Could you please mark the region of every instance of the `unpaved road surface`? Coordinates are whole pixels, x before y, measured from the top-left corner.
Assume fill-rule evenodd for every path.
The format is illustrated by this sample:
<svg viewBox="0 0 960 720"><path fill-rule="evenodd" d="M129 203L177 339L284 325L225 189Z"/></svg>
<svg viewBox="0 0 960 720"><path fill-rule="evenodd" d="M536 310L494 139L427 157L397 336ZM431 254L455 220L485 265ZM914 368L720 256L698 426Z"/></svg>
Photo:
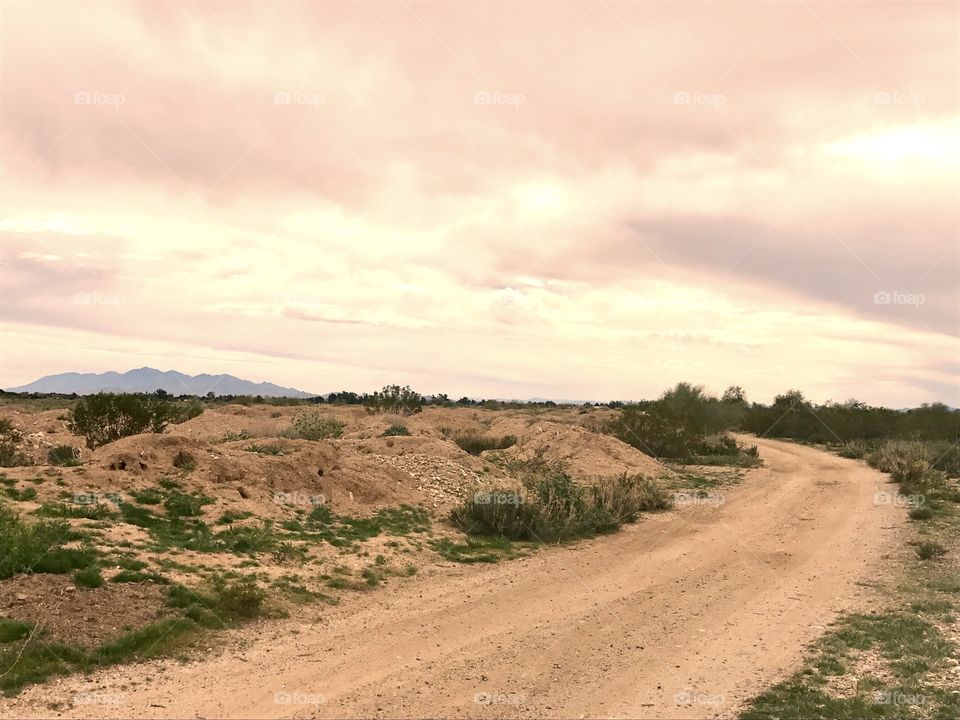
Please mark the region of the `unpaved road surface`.
<svg viewBox="0 0 960 720"><path fill-rule="evenodd" d="M719 488L726 501L684 506L676 512L649 517L617 534L490 566L442 568L431 575L409 579L305 619L275 622L237 632L222 653L186 665L169 661L119 668L27 689L17 701L0 701L0 716L52 715L48 702L75 703L61 709L66 716L89 717L632 717L730 717L741 702L785 676L800 662L805 644L819 635L837 611L857 604L857 583L884 571L883 554L903 522L902 511L873 501L876 492L893 492L886 477L857 463L799 445L759 440L766 467L749 473L740 486Z"/></svg>

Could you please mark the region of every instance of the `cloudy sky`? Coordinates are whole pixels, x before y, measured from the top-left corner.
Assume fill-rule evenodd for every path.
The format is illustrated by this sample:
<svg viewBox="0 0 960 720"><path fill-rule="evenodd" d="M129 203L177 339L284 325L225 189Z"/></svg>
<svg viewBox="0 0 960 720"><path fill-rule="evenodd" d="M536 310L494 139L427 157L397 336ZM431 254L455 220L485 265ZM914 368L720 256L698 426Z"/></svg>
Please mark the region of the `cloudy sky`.
<svg viewBox="0 0 960 720"><path fill-rule="evenodd" d="M145 365L194 373L221 371L321 392L344 388L369 391L390 381L454 395L599 399L651 397L681 379L719 390L735 382L760 402L794 386L818 400L851 398L900 407L938 399L960 405L960 176L960 11L954 2L414 2L30 2L0 5L0 228L3 344L0 386L11 387L54 372L124 370Z"/></svg>

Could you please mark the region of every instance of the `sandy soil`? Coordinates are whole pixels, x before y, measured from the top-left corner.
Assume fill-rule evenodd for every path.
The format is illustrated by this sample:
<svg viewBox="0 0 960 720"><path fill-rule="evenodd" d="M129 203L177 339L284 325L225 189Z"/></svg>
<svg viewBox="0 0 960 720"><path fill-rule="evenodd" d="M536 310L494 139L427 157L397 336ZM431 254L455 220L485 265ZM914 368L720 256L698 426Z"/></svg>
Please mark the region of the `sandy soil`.
<svg viewBox="0 0 960 720"><path fill-rule="evenodd" d="M648 518L618 534L487 567L446 567L310 615L232 632L223 649L186 665L168 661L112 669L29 688L18 698L0 702L0 717L55 716L48 703L59 703L69 717L686 717L732 717L741 702L787 674L800 661L805 644L821 634L836 612L863 603L855 584L887 571L884 553L903 524L902 510L872 502L875 492L889 489L887 477L860 464L797 445L760 440L766 467L751 472L739 486L723 488L724 502L709 501Z"/></svg>

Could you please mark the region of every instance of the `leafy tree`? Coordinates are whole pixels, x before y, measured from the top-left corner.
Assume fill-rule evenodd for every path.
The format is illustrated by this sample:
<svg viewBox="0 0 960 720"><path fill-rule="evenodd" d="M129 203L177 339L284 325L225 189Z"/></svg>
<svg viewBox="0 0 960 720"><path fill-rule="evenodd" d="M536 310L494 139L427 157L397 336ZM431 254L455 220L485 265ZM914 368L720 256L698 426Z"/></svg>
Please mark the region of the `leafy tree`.
<svg viewBox="0 0 960 720"><path fill-rule="evenodd" d="M147 432L161 433L174 413L169 403L153 395L101 393L81 398L68 416L68 426L71 432L85 437L87 447L93 449L127 436Z"/></svg>
<svg viewBox="0 0 960 720"><path fill-rule="evenodd" d="M392 413L406 415L410 415L421 412L424 400L420 394L412 390L409 385L402 387L395 385L387 385L381 390L366 396L363 402L368 411L376 413Z"/></svg>

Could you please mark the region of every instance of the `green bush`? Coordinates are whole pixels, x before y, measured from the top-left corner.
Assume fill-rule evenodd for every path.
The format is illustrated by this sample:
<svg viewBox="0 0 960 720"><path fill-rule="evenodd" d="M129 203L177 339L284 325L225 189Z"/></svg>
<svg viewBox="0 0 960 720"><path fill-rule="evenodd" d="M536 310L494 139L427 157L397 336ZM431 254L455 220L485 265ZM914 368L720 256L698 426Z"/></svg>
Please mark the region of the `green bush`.
<svg viewBox="0 0 960 720"><path fill-rule="evenodd" d="M453 438L455 443L463 450L472 455L478 455L483 452L489 450L496 450L508 448L516 444L517 440L515 436L509 435L498 438L484 436L474 432L457 433Z"/></svg>
<svg viewBox="0 0 960 720"><path fill-rule="evenodd" d="M916 544L916 553L921 560L927 560L937 558L946 554L947 549L939 543L930 541L922 541Z"/></svg>
<svg viewBox="0 0 960 720"><path fill-rule="evenodd" d="M212 503L213 499L198 493L187 494L176 491L171 491L164 500L164 506L168 515L172 518L183 517L197 517L202 515L204 506Z"/></svg>
<svg viewBox="0 0 960 720"><path fill-rule="evenodd" d="M620 524L636 522L640 512L654 512L668 509L673 505L672 497L659 483L642 475L630 475L625 473L621 476L602 479L591 487L594 505L603 509Z"/></svg>
<svg viewBox="0 0 960 720"><path fill-rule="evenodd" d="M79 456L80 454L77 448L69 445L59 445L49 449L48 454L48 461L51 465L60 466L75 466L80 464Z"/></svg>
<svg viewBox="0 0 960 720"><path fill-rule="evenodd" d="M213 581L213 587L215 595L215 603L213 609L220 614L238 618L251 618L260 614L267 595L266 591L257 585L255 577L251 576L246 576L227 583L223 578L218 578Z"/></svg>
<svg viewBox="0 0 960 720"><path fill-rule="evenodd" d="M101 393L81 398L69 413L68 426L72 432L85 438L87 447L93 449L127 436L148 432L160 433L175 415L169 403L153 395Z"/></svg>
<svg viewBox="0 0 960 720"><path fill-rule="evenodd" d="M611 532L624 523L634 522L640 512L668 508L672 499L654 482L644 477L627 475L603 480L591 487L576 483L561 464L548 462L538 457L520 464L520 480L524 489L497 488L476 493L452 511L451 518L452 523L469 534L492 536L516 540L553 542Z"/></svg>
<svg viewBox="0 0 960 720"><path fill-rule="evenodd" d="M401 387L397 385L387 385L382 389L364 397L363 404L369 412L378 413L390 413L404 415L411 415L421 412L424 402L424 398L408 386Z"/></svg>
<svg viewBox="0 0 960 720"><path fill-rule="evenodd" d="M342 436L344 427L343 423L326 417L319 413L303 413L296 417L291 427L281 434L288 438L310 440L314 441L331 438L338 438Z"/></svg>
<svg viewBox="0 0 960 720"><path fill-rule="evenodd" d="M74 582L76 586L86 588L93 589L101 587L104 583L104 579L99 568L95 567L88 567L75 572L73 576Z"/></svg>
<svg viewBox="0 0 960 720"><path fill-rule="evenodd" d="M392 424L389 428L382 433L381 437L400 436L408 436L411 434L405 425L399 424Z"/></svg>

